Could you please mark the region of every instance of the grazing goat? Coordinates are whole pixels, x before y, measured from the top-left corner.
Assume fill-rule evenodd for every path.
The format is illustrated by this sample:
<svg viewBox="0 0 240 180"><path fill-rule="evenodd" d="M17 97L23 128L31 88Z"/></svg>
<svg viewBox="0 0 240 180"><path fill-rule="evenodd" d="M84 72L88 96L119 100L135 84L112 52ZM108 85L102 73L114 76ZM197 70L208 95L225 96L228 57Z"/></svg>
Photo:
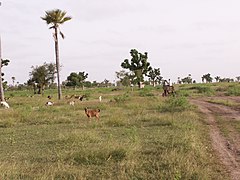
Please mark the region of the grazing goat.
<svg viewBox="0 0 240 180"><path fill-rule="evenodd" d="M10 108L9 104L7 102L3 101L1 101L1 105L4 106L5 110L6 109Z"/></svg>
<svg viewBox="0 0 240 180"><path fill-rule="evenodd" d="M52 99L52 96L48 95L48 99Z"/></svg>
<svg viewBox="0 0 240 180"><path fill-rule="evenodd" d="M96 117L97 119L98 120L99 120L100 114L100 109L91 109L85 108L85 113L89 119L89 121L91 117Z"/></svg>
<svg viewBox="0 0 240 180"><path fill-rule="evenodd" d="M70 100L69 105L74 106L75 105L75 101L71 101Z"/></svg>
<svg viewBox="0 0 240 180"><path fill-rule="evenodd" d="M53 103L55 102L49 101L44 104L47 106L53 106L55 104Z"/></svg>

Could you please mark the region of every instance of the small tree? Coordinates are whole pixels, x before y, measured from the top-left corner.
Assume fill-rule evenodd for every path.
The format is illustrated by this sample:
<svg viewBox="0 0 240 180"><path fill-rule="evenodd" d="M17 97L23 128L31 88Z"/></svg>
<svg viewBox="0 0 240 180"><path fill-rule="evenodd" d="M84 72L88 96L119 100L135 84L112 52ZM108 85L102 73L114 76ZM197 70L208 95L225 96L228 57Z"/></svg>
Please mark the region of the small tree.
<svg viewBox="0 0 240 180"><path fill-rule="evenodd" d="M191 84L192 82L192 78L190 73L188 76L182 79L181 80L182 84L183 83Z"/></svg>
<svg viewBox="0 0 240 180"><path fill-rule="evenodd" d="M148 61L148 55L146 51L144 54L140 53L135 49L132 49L130 52L131 58L130 63L128 59L123 60L125 61L121 63L121 67L125 69L128 69L133 73L134 77L133 83L137 83L139 86L139 88L142 81L143 83L144 77L151 69L152 69L149 62Z"/></svg>
<svg viewBox="0 0 240 180"><path fill-rule="evenodd" d="M73 87L82 86L80 87L84 88L84 82L87 78L88 77L88 73L82 72L77 73L73 72L67 77L67 81L66 86L75 86Z"/></svg>
<svg viewBox="0 0 240 180"><path fill-rule="evenodd" d="M205 82L211 83L213 79L210 74L210 73L203 75L202 78L203 83L204 81L205 80L207 81Z"/></svg>
<svg viewBox="0 0 240 180"><path fill-rule="evenodd" d="M162 77L160 72L160 68L156 68L158 69L154 69L150 70L148 76L151 82L152 82L154 87L155 87L155 86L157 82L161 82L161 81L163 77Z"/></svg>
<svg viewBox="0 0 240 180"><path fill-rule="evenodd" d="M44 63L43 65L39 66L32 66L32 72L30 72L30 79L28 81L29 86L30 84L34 86L34 93L37 87L38 90L38 94L43 94L45 87L51 83L52 82L54 82L56 70L56 67L53 63L46 64L48 63ZM55 68L53 68L54 66Z"/></svg>
<svg viewBox="0 0 240 180"><path fill-rule="evenodd" d="M220 76L216 76L215 78L216 82L219 82L220 78Z"/></svg>
<svg viewBox="0 0 240 180"><path fill-rule="evenodd" d="M114 72L116 73L116 77L120 80L118 82L122 84L120 85L126 86L130 86L132 81L132 77L133 78L129 73L124 70L122 70L118 72Z"/></svg>

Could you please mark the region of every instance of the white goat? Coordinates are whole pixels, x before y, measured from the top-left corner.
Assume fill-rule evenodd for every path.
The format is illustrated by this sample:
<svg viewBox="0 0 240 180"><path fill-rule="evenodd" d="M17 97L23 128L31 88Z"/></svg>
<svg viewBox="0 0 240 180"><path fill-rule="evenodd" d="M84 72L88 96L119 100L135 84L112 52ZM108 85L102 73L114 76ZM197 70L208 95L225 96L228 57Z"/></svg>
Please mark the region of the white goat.
<svg viewBox="0 0 240 180"><path fill-rule="evenodd" d="M3 101L1 101L1 105L5 107L5 109L6 109L10 108L9 104L7 102Z"/></svg>
<svg viewBox="0 0 240 180"><path fill-rule="evenodd" d="M75 104L75 101L71 101L68 103L72 106L76 105Z"/></svg>
<svg viewBox="0 0 240 180"><path fill-rule="evenodd" d="M44 104L47 106L53 106L54 103L51 101L49 101Z"/></svg>
<svg viewBox="0 0 240 180"><path fill-rule="evenodd" d="M102 100L102 96L99 96L99 102L103 101Z"/></svg>

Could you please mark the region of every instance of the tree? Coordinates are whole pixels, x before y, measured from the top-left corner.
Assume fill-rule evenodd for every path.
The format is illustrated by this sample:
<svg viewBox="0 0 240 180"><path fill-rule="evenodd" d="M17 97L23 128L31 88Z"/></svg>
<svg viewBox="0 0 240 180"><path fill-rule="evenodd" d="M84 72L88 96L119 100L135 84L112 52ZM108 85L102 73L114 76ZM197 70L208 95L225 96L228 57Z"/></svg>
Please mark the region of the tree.
<svg viewBox="0 0 240 180"><path fill-rule="evenodd" d="M191 84L192 82L192 78L190 73L188 76L182 79L181 80L182 83L186 83Z"/></svg>
<svg viewBox="0 0 240 180"><path fill-rule="evenodd" d="M13 77L12 78L13 87L15 85L15 81L16 79L17 78Z"/></svg>
<svg viewBox="0 0 240 180"><path fill-rule="evenodd" d="M30 79L28 80L28 84L31 85L35 86L34 87L34 93L36 93L36 91L35 90L38 89L38 94L43 94L45 87L51 83L52 82L54 82L56 70L56 67L53 63L46 64L48 63L44 63L43 65L39 66L32 66L32 72L30 72ZM55 68L53 68L54 66Z"/></svg>
<svg viewBox="0 0 240 180"><path fill-rule="evenodd" d="M158 69L153 69L149 71L148 77L150 78L150 81L152 81L154 88L157 82L161 82L161 81L163 77L162 77L160 72L160 68L156 68Z"/></svg>
<svg viewBox="0 0 240 180"><path fill-rule="evenodd" d="M240 83L240 76L238 76L236 78L238 83L239 81Z"/></svg>
<svg viewBox="0 0 240 180"><path fill-rule="evenodd" d="M134 77L133 83L135 84L136 82L140 88L141 81L142 83L144 79L144 75L146 75L152 69L149 62L148 61L148 55L146 51L144 54L140 53L135 49L132 49L130 52L131 57L132 55L131 61L130 63L128 59L123 60L125 61L121 63L121 67L125 69L128 69L133 73Z"/></svg>
<svg viewBox="0 0 240 180"><path fill-rule="evenodd" d="M84 87L84 82L87 78L88 77L88 73L82 72L77 73L73 72L67 77L67 81L66 86L72 86L77 87L75 86L80 86Z"/></svg>
<svg viewBox="0 0 240 180"><path fill-rule="evenodd" d="M117 82L124 86L130 86L132 81L133 76L132 76L127 72L124 70L122 70L118 72L114 72L116 73L116 77L120 80Z"/></svg>
<svg viewBox="0 0 240 180"><path fill-rule="evenodd" d="M60 34L63 39L64 39L64 34L60 31L59 26L67 21L71 20L72 19L70 16L66 16L65 17L66 13L65 11L61 11L60 9L55 9L57 10L52 10L44 12L46 13L44 17L40 17L42 18L42 20L46 21L47 25L51 25L52 26L48 29L52 29L54 30L53 37L54 35L55 47L56 64L57 72L57 76L58 94L58 99L61 99L62 95L61 87L60 82L60 69L59 56L58 33Z"/></svg>
<svg viewBox="0 0 240 180"><path fill-rule="evenodd" d="M210 81L211 83L213 79L210 74L210 73L203 75L202 78L203 83L205 78L206 82L210 83Z"/></svg>
<svg viewBox="0 0 240 180"><path fill-rule="evenodd" d="M220 78L220 76L216 76L215 78L216 82L219 82Z"/></svg>

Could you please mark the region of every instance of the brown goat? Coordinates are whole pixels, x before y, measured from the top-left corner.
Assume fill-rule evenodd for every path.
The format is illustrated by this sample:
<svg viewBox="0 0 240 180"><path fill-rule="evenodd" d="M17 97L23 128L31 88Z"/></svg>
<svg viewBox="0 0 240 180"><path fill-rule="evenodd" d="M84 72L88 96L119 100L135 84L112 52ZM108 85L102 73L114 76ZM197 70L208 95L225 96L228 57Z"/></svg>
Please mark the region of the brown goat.
<svg viewBox="0 0 240 180"><path fill-rule="evenodd" d="M85 108L85 113L89 119L89 121L91 117L96 117L97 119L98 120L99 120L100 114L100 109L91 109Z"/></svg>

